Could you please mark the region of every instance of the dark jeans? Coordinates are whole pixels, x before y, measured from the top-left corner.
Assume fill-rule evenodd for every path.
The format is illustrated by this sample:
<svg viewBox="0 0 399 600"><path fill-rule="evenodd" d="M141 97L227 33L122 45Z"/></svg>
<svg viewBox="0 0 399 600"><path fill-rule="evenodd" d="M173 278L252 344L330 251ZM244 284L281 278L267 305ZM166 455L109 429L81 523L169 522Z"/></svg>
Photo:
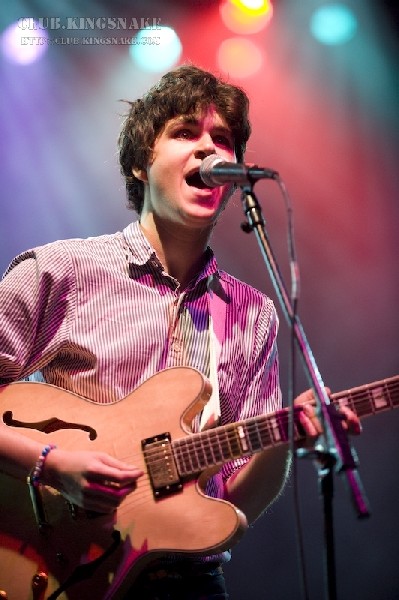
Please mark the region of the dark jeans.
<svg viewBox="0 0 399 600"><path fill-rule="evenodd" d="M125 599L126 600L228 600L228 596L223 573L221 567L213 564L196 567L188 566L171 567L166 569L150 570L146 571L141 574Z"/></svg>

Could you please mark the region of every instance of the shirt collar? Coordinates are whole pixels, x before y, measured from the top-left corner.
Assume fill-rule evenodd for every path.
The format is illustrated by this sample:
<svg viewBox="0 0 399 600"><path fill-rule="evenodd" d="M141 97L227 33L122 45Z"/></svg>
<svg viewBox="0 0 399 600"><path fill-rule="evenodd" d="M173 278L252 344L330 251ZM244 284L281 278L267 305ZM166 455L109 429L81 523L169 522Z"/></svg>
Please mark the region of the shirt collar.
<svg viewBox="0 0 399 600"><path fill-rule="evenodd" d="M140 226L138 221L134 221L127 226L122 232L131 252L130 261L137 265L144 265L156 255L155 251L150 244L144 234Z"/></svg>
<svg viewBox="0 0 399 600"><path fill-rule="evenodd" d="M138 221L134 221L127 226L122 232L131 252L130 261L138 266L147 264L150 261L158 260L154 249L145 236L140 226ZM222 272L219 271L216 259L212 249L208 246L206 250L206 263L203 269L197 276L193 282L193 287L201 281L213 275L222 276Z"/></svg>

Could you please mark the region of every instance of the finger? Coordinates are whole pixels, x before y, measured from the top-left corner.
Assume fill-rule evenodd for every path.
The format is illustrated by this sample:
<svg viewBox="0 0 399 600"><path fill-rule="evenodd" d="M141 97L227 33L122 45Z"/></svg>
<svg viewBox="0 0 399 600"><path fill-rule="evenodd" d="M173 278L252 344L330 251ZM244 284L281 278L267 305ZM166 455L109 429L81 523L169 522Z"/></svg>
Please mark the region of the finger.
<svg viewBox="0 0 399 600"><path fill-rule="evenodd" d="M132 492L137 489L137 481L131 482L125 485L121 485L121 484L106 480L103 484L106 489L108 494L112 494L116 498L122 499L126 496Z"/></svg>
<svg viewBox="0 0 399 600"><path fill-rule="evenodd" d="M101 455L98 462L91 468L86 477L91 481L103 482L105 480L123 486L133 483L144 474L143 470L133 465L130 465L108 455Z"/></svg>
<svg viewBox="0 0 399 600"><path fill-rule="evenodd" d="M355 435L359 435L362 431L362 427L359 419L353 411L346 407L341 407L340 410L344 417L343 426L348 432Z"/></svg>
<svg viewBox="0 0 399 600"><path fill-rule="evenodd" d="M308 437L316 438L322 431L321 427L313 409L311 405L308 404L303 406L303 410L300 412L299 417L301 423Z"/></svg>
<svg viewBox="0 0 399 600"><path fill-rule="evenodd" d="M112 493L120 497L124 496L136 489L138 477L126 477L117 473L108 471L101 473L94 473L90 475L87 475L87 485L92 487L94 489L102 490L108 494Z"/></svg>
<svg viewBox="0 0 399 600"><path fill-rule="evenodd" d="M101 461L105 464L109 466L119 470L128 472L133 471L138 471L143 472L139 468L134 465L124 462L112 456L113 455L103 454L101 457Z"/></svg>
<svg viewBox="0 0 399 600"><path fill-rule="evenodd" d="M121 486L127 486L131 484L135 484L138 478L139 478L144 474L143 470L134 467L127 471L121 471L118 469L111 469L107 470L105 474L105 478L110 482L112 482Z"/></svg>
<svg viewBox="0 0 399 600"><path fill-rule="evenodd" d="M316 404L315 401L315 395L313 389L307 389L307 390L303 392L299 395L297 397L295 400L295 404L297 405L310 404L314 406ZM323 388L328 396L331 394L331 389L327 387Z"/></svg>
<svg viewBox="0 0 399 600"><path fill-rule="evenodd" d="M314 406L309 404L305 406L305 412L307 415L313 427L316 431L318 436L319 435L323 433L323 428L316 412L316 410Z"/></svg>
<svg viewBox="0 0 399 600"><path fill-rule="evenodd" d="M127 494L133 491L136 488L132 486L121 488L110 487L106 485L98 483L90 483L84 490L83 494L84 502L84 507L89 510L93 510L101 512L108 512L116 509Z"/></svg>
<svg viewBox="0 0 399 600"><path fill-rule="evenodd" d="M312 390L310 389L309 389L304 392L303 391L300 395L299 394L295 400L295 405L299 405L300 406L304 405L311 404L314 402L314 395Z"/></svg>

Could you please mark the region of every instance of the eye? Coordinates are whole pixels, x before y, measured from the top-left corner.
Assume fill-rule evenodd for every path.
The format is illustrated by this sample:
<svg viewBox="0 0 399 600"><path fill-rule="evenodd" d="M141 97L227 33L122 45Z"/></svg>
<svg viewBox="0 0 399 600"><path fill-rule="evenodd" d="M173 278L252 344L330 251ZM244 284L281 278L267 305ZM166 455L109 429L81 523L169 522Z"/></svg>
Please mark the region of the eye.
<svg viewBox="0 0 399 600"><path fill-rule="evenodd" d="M228 136L223 134L218 134L213 137L213 140L216 145L230 149L233 149L234 144L233 143L232 139Z"/></svg>
<svg viewBox="0 0 399 600"><path fill-rule="evenodd" d="M187 128L180 128L175 131L174 137L182 139L193 139L194 137L194 132Z"/></svg>

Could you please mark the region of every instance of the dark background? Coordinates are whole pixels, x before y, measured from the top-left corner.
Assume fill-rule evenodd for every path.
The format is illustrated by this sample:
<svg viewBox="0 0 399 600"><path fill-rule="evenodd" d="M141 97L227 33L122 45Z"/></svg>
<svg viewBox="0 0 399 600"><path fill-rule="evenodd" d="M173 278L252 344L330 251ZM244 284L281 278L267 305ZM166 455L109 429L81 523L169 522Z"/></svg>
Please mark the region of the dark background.
<svg viewBox="0 0 399 600"><path fill-rule="evenodd" d="M357 36L343 46L323 47L311 37L307 23L318 2L275 1L273 20L265 31L249 36L261 49L264 60L260 73L235 82L244 87L251 99L251 115L254 131L247 152L247 161L279 170L292 197L301 280L300 317L324 381L336 392L399 374L397 344L399 290L397 272L398 250L398 8L396 2L347 1L359 17ZM139 97L161 75L139 71L121 46L74 47L52 47L39 62L22 68L2 60L0 67L1 168L0 267L2 272L14 255L27 248L61 238L95 235L123 228L135 215L126 211L124 189L117 167L116 142L123 108L118 99ZM360 461L360 475L373 512L368 521L357 521L341 476L335 478L335 522L338 599L393 600L399 597L398 552L399 548L398 413L388 412L364 420L364 434L354 442ZM301 599L294 525L292 483L279 500L251 529L236 548L226 571L232 600ZM232 35L221 22L216 1L114 2L95 0L84 4L70 0L58 5L41 1L2 3L0 21L2 29L18 18L29 16L155 16L176 29L184 45L180 63L188 60L215 71L218 44ZM225 212L212 241L222 268L276 298L254 237L241 232L242 210L238 195ZM324 597L323 564L323 519L316 472L311 462L301 461L298 467L307 569L312 600ZM262 181L256 188L274 249L287 282L287 220L282 200L274 183ZM281 314L280 345L282 389L287 392L289 345L288 329ZM297 390L308 385L298 367Z"/></svg>

